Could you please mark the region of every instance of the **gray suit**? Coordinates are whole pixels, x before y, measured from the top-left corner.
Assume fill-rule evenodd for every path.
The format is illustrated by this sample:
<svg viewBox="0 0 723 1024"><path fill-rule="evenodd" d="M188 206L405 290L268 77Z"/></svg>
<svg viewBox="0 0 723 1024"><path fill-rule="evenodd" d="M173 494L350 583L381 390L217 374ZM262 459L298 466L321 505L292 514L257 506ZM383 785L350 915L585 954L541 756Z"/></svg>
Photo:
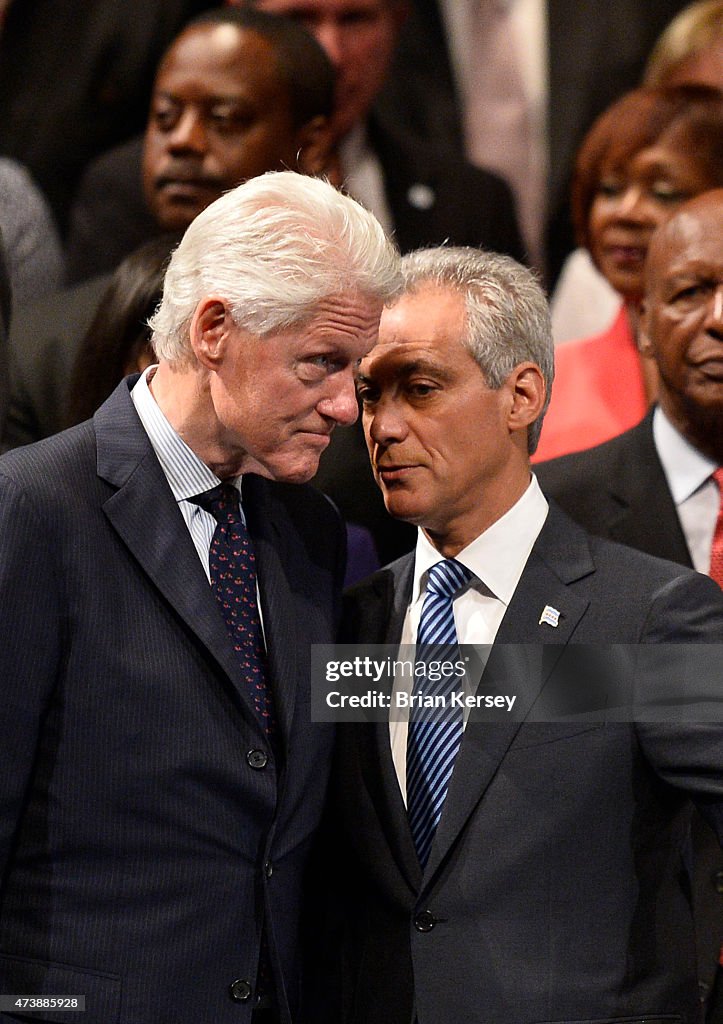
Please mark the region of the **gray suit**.
<svg viewBox="0 0 723 1024"><path fill-rule="evenodd" d="M543 489L580 524L593 533L692 568L692 560L671 493L653 440L652 411L636 427L597 447L536 465L535 472ZM701 991L705 995L711 990L718 968L719 952L723 943L723 854L705 822L696 814L693 820L693 839L695 859L694 896ZM722 993L709 1008L709 1023L723 1023L723 997Z"/></svg>
<svg viewBox="0 0 723 1024"><path fill-rule="evenodd" d="M352 863L344 866L348 907L342 987L343 1019L359 1024L458 1024L529 1024L554 1021L699 1022L694 936L684 856L691 797L701 803L723 839L723 728L621 723L492 723L469 720L428 864L420 870L392 762L387 724L340 726L337 804ZM551 644L550 674L581 644L657 644L723 641L723 597L710 579L588 535L552 506L504 617L479 690L506 664L501 654L509 644L519 686L531 684L525 670L528 644ZM372 643L398 643L411 589L413 558L410 554L349 592L344 639ZM558 627L539 622L546 604L560 611ZM532 685L542 688L552 676L544 673ZM514 687L515 675L502 676Z"/></svg>

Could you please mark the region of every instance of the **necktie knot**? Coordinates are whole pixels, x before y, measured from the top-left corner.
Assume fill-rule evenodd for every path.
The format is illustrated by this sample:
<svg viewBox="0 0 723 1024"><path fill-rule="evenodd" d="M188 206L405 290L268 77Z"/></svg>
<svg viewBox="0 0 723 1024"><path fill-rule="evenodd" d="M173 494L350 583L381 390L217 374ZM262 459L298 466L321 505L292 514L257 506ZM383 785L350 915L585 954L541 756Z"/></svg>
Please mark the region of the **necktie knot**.
<svg viewBox="0 0 723 1024"><path fill-rule="evenodd" d="M442 597L451 597L465 585L472 577L471 571L454 559L445 559L432 566L428 574L427 591Z"/></svg>
<svg viewBox="0 0 723 1024"><path fill-rule="evenodd" d="M191 499L196 504L213 516L220 525L242 522L240 510L238 489L232 484L228 482L223 482L209 490Z"/></svg>
<svg viewBox="0 0 723 1024"><path fill-rule="evenodd" d="M716 483L719 489L721 496L723 502L723 467L719 467L711 474L712 478Z"/></svg>

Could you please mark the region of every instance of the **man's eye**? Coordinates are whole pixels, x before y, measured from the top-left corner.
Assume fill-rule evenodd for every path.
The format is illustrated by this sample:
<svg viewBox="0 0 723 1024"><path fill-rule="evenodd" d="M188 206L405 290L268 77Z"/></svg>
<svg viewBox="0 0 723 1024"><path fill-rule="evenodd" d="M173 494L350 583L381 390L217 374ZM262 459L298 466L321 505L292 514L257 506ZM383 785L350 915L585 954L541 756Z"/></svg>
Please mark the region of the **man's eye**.
<svg viewBox="0 0 723 1024"><path fill-rule="evenodd" d="M341 19L341 25L345 28L352 28L372 24L376 18L372 12L364 11L353 11L345 14Z"/></svg>
<svg viewBox="0 0 723 1024"><path fill-rule="evenodd" d="M673 302L679 304L692 303L701 298L710 294L713 286L703 282L696 282L679 288L673 296Z"/></svg>
<svg viewBox="0 0 723 1024"><path fill-rule="evenodd" d="M179 113L176 107L158 107L153 110L153 119L159 129L163 131L169 131L173 129L178 121Z"/></svg>
<svg viewBox="0 0 723 1024"><path fill-rule="evenodd" d="M237 110L220 108L212 110L209 116L209 121L217 131L226 132L239 132L247 129L251 122L250 117Z"/></svg>
<svg viewBox="0 0 723 1024"><path fill-rule="evenodd" d="M299 372L302 378L312 381L320 381L341 369L343 364L338 361L331 355L319 355L306 357L299 364Z"/></svg>
<svg viewBox="0 0 723 1024"><path fill-rule="evenodd" d="M363 405L368 405L374 402L378 396L377 392L374 389L367 386L357 387L357 396Z"/></svg>
<svg viewBox="0 0 723 1024"><path fill-rule="evenodd" d="M436 389L432 384L424 383L411 383L409 386L408 391L413 397L422 398L426 397L435 391Z"/></svg>

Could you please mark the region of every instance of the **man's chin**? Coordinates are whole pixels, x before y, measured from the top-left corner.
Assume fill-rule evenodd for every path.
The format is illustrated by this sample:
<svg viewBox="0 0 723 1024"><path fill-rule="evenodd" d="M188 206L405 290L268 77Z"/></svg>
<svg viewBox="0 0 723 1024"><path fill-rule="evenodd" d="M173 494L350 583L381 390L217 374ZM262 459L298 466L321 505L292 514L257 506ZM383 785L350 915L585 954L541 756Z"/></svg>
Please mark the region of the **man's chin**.
<svg viewBox="0 0 723 1024"><path fill-rule="evenodd" d="M278 482L297 484L309 483L318 471L320 454L314 454L294 462L269 467L269 476Z"/></svg>
<svg viewBox="0 0 723 1024"><path fill-rule="evenodd" d="M415 526L421 525L424 515L424 511L414 496L400 488L392 488L388 489L383 487L382 492L386 510L393 518L403 521Z"/></svg>
<svg viewBox="0 0 723 1024"><path fill-rule="evenodd" d="M168 233L183 233L189 225L205 207L195 202L160 202L155 205L153 213L162 231Z"/></svg>

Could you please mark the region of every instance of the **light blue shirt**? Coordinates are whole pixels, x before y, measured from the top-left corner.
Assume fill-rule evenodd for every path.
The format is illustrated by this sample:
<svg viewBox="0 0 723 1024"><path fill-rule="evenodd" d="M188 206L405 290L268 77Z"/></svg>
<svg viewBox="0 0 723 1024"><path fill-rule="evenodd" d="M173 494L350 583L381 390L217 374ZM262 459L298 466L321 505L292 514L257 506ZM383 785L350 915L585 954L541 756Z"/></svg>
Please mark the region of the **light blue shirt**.
<svg viewBox="0 0 723 1024"><path fill-rule="evenodd" d="M183 517L210 583L209 552L216 525L214 517L190 499L220 484L221 480L192 450L172 427L153 397L147 383L158 368L154 365L147 368L131 391L131 398ZM241 497L241 477L231 481L237 488Z"/></svg>

